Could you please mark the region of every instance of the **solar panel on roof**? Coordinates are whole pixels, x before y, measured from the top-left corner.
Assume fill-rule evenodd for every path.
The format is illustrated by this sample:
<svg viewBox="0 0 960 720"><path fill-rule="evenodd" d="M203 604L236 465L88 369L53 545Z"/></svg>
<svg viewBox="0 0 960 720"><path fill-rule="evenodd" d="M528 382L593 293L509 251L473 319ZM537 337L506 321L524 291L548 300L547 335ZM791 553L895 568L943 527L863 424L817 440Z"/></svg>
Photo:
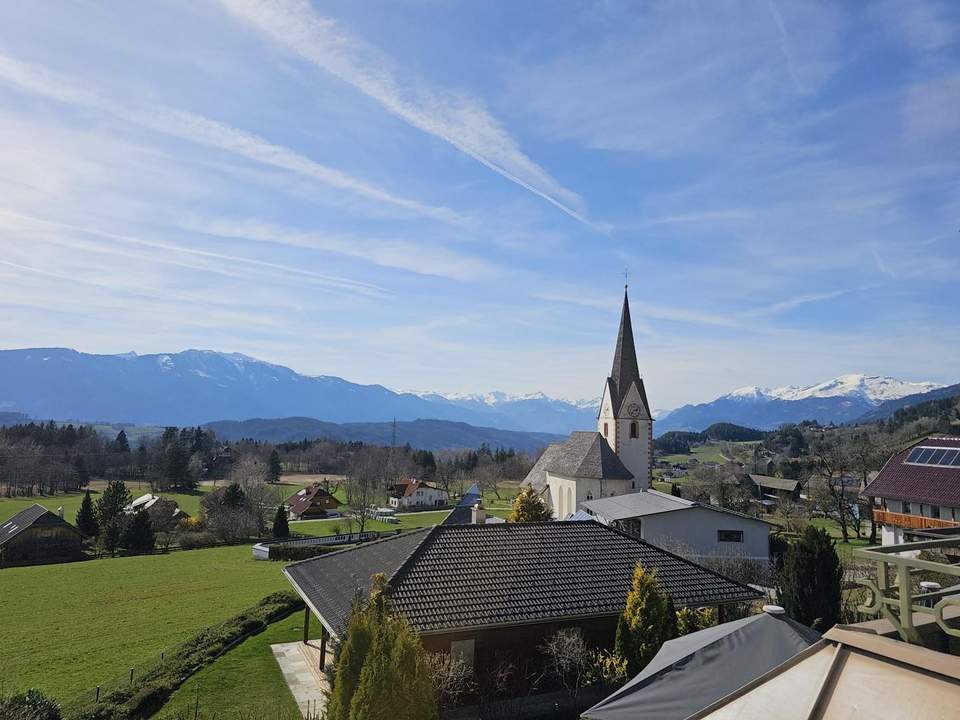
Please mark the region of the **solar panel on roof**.
<svg viewBox="0 0 960 720"><path fill-rule="evenodd" d="M960 453L958 453L958 455L954 458L952 462L952 466L960 466Z"/></svg>
<svg viewBox="0 0 960 720"><path fill-rule="evenodd" d="M912 449L905 461L911 463L916 462L921 453L923 452L924 448L919 447Z"/></svg>
<svg viewBox="0 0 960 720"><path fill-rule="evenodd" d="M960 449L956 449L952 450L948 450L945 455L942 459L940 465L949 465L955 461L960 454Z"/></svg>
<svg viewBox="0 0 960 720"><path fill-rule="evenodd" d="M915 461L915 462L923 464L927 463L928 460L932 455L935 449L931 448L922 448L922 452Z"/></svg>
<svg viewBox="0 0 960 720"><path fill-rule="evenodd" d="M927 461L930 465L938 465L946 453L946 449L936 449Z"/></svg>

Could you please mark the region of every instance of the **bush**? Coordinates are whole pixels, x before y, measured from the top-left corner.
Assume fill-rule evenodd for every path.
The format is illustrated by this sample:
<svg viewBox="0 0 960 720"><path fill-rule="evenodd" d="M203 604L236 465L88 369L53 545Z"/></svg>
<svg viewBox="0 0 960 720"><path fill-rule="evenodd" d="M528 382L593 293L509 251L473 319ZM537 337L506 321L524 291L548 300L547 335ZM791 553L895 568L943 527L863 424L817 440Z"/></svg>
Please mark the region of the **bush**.
<svg viewBox="0 0 960 720"><path fill-rule="evenodd" d="M40 690L33 688L23 693L5 697L0 695L0 719L5 720L61 720L60 706L53 700L44 696Z"/></svg>
<svg viewBox="0 0 960 720"><path fill-rule="evenodd" d="M179 535L178 542L181 549L187 550L211 547L217 545L217 540L211 533L203 532L184 532Z"/></svg>
<svg viewBox="0 0 960 720"><path fill-rule="evenodd" d="M268 546L268 556L270 560L281 561L297 561L319 556L328 553L343 549L341 546L297 545L286 545L278 544Z"/></svg>

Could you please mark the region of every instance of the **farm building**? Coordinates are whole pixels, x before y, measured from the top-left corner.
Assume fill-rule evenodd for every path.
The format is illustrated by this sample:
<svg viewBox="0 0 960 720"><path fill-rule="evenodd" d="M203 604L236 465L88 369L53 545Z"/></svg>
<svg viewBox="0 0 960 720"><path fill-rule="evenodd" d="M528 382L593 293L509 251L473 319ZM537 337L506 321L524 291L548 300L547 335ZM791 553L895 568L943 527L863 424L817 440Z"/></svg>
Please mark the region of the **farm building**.
<svg viewBox="0 0 960 720"><path fill-rule="evenodd" d="M336 498L317 483L301 490L289 498L286 503L289 509L289 516L291 520L311 519L327 517L329 511L335 510L340 504Z"/></svg>
<svg viewBox="0 0 960 720"><path fill-rule="evenodd" d="M0 567L63 562L81 559L84 535L75 527L68 523L62 517L35 503L0 526Z"/></svg>
<svg viewBox="0 0 960 720"><path fill-rule="evenodd" d="M355 598L369 594L373 574L384 573L395 608L407 618L428 651L450 653L464 658L482 678L505 655L536 663L545 638L562 628L578 627L591 644L608 650L613 647L615 632L637 562L654 571L676 607L722 606L759 599L759 592L597 522L562 522L443 525L413 531L286 566L284 574L307 604L307 625L311 614L319 619L324 630L319 657L326 657L328 635L343 639Z"/></svg>

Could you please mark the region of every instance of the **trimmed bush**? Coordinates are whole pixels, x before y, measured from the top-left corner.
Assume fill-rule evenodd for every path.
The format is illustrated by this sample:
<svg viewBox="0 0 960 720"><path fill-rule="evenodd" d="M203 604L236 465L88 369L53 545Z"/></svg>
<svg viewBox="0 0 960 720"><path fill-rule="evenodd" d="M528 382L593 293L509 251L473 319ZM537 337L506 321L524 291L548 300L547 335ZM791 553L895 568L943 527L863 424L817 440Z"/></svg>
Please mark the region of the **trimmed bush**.
<svg viewBox="0 0 960 720"><path fill-rule="evenodd" d="M339 550L343 549L343 546L298 545L287 545L277 544L268 547L268 556L270 560L291 562L308 559Z"/></svg>
<svg viewBox="0 0 960 720"><path fill-rule="evenodd" d="M189 550L212 547L217 545L217 540L211 533L203 532L181 532L178 537L178 543L179 547L185 550Z"/></svg>

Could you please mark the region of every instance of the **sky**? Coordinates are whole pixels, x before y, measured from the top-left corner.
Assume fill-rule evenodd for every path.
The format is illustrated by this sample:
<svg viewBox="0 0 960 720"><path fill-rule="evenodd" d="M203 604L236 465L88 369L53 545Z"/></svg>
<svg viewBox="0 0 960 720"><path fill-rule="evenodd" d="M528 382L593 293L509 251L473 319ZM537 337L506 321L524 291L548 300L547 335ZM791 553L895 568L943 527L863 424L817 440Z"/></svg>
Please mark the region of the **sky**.
<svg viewBox="0 0 960 720"><path fill-rule="evenodd" d="M191 348L241 352L295 369L397 388L454 392L542 392L562 398L596 398L609 371L626 274L641 369L654 408L704 401L743 385L813 384L850 371L948 383L960 381L960 4L953 2L542 2L207 0L50 2L0 3L0 348L63 346L94 353L170 352Z"/></svg>

